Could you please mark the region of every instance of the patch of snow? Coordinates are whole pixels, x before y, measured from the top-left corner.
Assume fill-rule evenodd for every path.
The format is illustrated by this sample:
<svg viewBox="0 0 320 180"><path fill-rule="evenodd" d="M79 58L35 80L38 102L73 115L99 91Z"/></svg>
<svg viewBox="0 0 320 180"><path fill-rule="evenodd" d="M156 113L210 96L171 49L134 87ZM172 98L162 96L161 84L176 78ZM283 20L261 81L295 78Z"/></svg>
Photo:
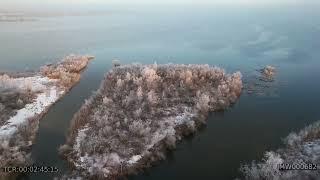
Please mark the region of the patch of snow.
<svg viewBox="0 0 320 180"><path fill-rule="evenodd" d="M130 160L128 162L129 164L133 164L140 160L142 157L141 155L134 155L136 156L132 156Z"/></svg>
<svg viewBox="0 0 320 180"><path fill-rule="evenodd" d="M191 113L186 109L188 109L186 106L185 110L186 108L185 112L180 115L176 116L174 121L176 125L181 125L186 123L191 120L192 117L196 115Z"/></svg>
<svg viewBox="0 0 320 180"><path fill-rule="evenodd" d="M74 163L77 168L88 169L88 172L92 175L96 174L98 171L102 173L104 177L108 177L109 173L110 175L110 170L106 167L105 166L106 162L109 166L118 166L122 161L117 153L105 154L105 153L101 155L94 155L90 156L86 153L84 156L80 156L80 154L78 154L78 156L80 160L80 162L76 162Z"/></svg>
<svg viewBox="0 0 320 180"><path fill-rule="evenodd" d="M18 110L16 115L10 118L5 125L3 125L0 129L0 137L3 136L9 136L13 134L17 129L18 126L24 123L27 119L32 117L43 112L46 108L58 100L59 96L64 92L59 90L54 86L53 86L48 89L47 89L43 92L38 94L36 99L32 103L28 104L22 109ZM44 84L49 83L51 80L45 77L37 76L33 77L21 78L14 79L17 81L15 82L20 82L22 84L27 81L34 90L38 90L41 89L46 88Z"/></svg>
<svg viewBox="0 0 320 180"><path fill-rule="evenodd" d="M313 161L311 162L316 162L320 157L320 139L317 139L317 140L309 142L304 143L303 146L303 151L305 155L307 155L308 158L309 156L309 160Z"/></svg>
<svg viewBox="0 0 320 180"><path fill-rule="evenodd" d="M37 91L42 91L46 90L46 84L51 83L49 82L53 82L56 80L52 80L47 77L39 76L24 77L16 78L12 78L6 75L2 75L4 76L1 76L0 81L1 86L8 88L13 88L20 89L24 90L29 89L34 92Z"/></svg>

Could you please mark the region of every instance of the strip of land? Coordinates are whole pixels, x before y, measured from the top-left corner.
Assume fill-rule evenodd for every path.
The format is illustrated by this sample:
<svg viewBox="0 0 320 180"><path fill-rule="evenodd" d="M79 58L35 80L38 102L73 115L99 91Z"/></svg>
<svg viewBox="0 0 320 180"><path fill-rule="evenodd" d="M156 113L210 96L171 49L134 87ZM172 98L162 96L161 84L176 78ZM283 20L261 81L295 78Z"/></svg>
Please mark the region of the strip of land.
<svg viewBox="0 0 320 180"><path fill-rule="evenodd" d="M71 126L67 143L60 148L61 152L74 169L72 176L87 179L116 179L133 173L142 168L148 167L154 162L163 158L167 149L175 148L176 142L186 135L195 132L197 128L206 122L207 116L210 111L220 111L226 109L236 102L241 93L242 87L241 73L226 74L223 69L206 65L175 65L171 64L163 65L144 65L134 64L121 66L117 65L107 74L99 89L81 108L74 116Z"/></svg>
<svg viewBox="0 0 320 180"><path fill-rule="evenodd" d="M1 73L0 76L0 155L0 168L11 166L24 166L30 163L30 156L29 152L38 128L39 121L52 105L66 94L80 79L81 74L93 57L89 56L80 56L70 55L61 60L61 62L41 67L40 71L31 73L17 73L16 75L12 73ZM0 176L8 175L1 171Z"/></svg>

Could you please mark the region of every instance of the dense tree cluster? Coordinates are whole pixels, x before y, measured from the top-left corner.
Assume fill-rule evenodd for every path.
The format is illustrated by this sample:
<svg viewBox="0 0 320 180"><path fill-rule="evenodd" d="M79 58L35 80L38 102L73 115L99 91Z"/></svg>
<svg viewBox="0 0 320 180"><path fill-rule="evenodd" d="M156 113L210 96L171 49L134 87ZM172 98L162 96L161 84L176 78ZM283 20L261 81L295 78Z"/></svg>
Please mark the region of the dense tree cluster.
<svg viewBox="0 0 320 180"><path fill-rule="evenodd" d="M256 180L264 179L269 180L290 180L295 179L299 180L301 179L305 180L318 179L320 176L319 166L320 162L320 121L308 126L302 130L298 133L292 133L284 139L285 148L277 150L276 152L272 151L265 153L265 159L261 162L257 162L253 161L250 165L243 165L240 169L243 173L245 179ZM306 164L313 164L318 166L316 170L279 170L279 165L283 163L292 164ZM313 169L316 166L312 166Z"/></svg>
<svg viewBox="0 0 320 180"><path fill-rule="evenodd" d="M175 146L177 140L185 133L192 132L205 121L209 111L216 111L225 109L235 102L240 95L242 88L241 74L238 72L231 75L225 73L222 69L205 65L175 65L171 64L163 65L146 65L134 64L132 65L116 66L106 74L100 88L82 107L73 119L67 144L61 147L61 151L76 168L82 171L82 175L100 178L109 178L129 174L139 166L143 166L162 157L165 148L170 148Z"/></svg>
<svg viewBox="0 0 320 180"><path fill-rule="evenodd" d="M54 65L48 65L41 67L41 74L51 79L58 79L61 85L68 88L80 80L80 72L86 67L88 63L93 57L91 56L82 56L70 55L66 57L59 63Z"/></svg>

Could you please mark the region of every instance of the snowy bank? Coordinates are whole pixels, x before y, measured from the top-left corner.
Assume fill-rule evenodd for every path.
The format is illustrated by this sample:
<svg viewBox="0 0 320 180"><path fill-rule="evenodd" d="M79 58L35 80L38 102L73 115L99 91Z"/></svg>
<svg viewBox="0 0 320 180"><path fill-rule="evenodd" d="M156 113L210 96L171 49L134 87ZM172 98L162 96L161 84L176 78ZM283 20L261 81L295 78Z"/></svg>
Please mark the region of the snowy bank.
<svg viewBox="0 0 320 180"><path fill-rule="evenodd" d="M320 175L320 121L318 121L313 124L308 126L302 130L298 133L292 133L287 136L284 141L285 147L274 152L275 151L266 152L265 157L262 162L257 162L253 161L250 165L246 164L241 166L240 170L244 174L244 179L257 180L263 179L282 180L308 180L319 179ZM302 170L282 170L280 165L285 165L290 168L290 166L293 165L291 168L305 168Z"/></svg>
<svg viewBox="0 0 320 180"><path fill-rule="evenodd" d="M11 77L6 74L0 75L0 110L1 114L0 127L0 167L24 165L28 164L30 160L28 156L28 152L38 128L38 124L41 117L48 111L49 107L62 97L71 88L78 82L80 78L81 70L85 68L91 58L87 56L76 56L72 55L66 57L56 65L45 66L41 68L41 71L29 77ZM51 77L52 72L63 74L64 76ZM70 65L76 66L77 70L75 71ZM69 78L67 83L65 83L65 78ZM76 77L73 79L68 77Z"/></svg>
<svg viewBox="0 0 320 180"><path fill-rule="evenodd" d="M42 91L44 92L36 93L36 98L30 103L25 105L25 107L16 111L16 115L13 116L8 119L3 126L0 127L0 137L9 136L10 136L16 131L18 126L26 121L26 119L30 118L36 115L36 114L40 114L46 107L50 105L57 100L60 94L63 94L64 90L59 90L54 86L47 88L45 87L44 83L46 84L52 82L56 82L53 80L48 79L50 78L38 76L34 76L34 77L23 78L19 78L15 79L19 84L20 79L27 79L30 83L30 87L35 88L38 86L42 87L43 85Z"/></svg>
<svg viewBox="0 0 320 180"><path fill-rule="evenodd" d="M217 111L226 109L236 101L241 94L242 86L241 73L226 74L223 69L206 65L175 65L171 64L163 65L144 65L135 64L131 65L117 66L107 73L99 89L81 108L74 116L71 126L67 143L60 148L62 154L74 168L73 175L93 179L114 179L131 174L140 169L149 166L154 162L165 157L166 150L175 147L177 141L185 135L195 132L198 127L205 123L209 111Z"/></svg>

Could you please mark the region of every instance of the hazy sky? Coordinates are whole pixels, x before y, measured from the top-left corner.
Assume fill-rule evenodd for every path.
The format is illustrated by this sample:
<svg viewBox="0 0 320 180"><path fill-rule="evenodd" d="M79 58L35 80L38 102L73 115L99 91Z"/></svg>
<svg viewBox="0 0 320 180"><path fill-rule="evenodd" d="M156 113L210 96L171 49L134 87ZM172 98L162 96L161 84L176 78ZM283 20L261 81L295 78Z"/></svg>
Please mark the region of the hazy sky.
<svg viewBox="0 0 320 180"><path fill-rule="evenodd" d="M279 4L288 3L290 4L308 2L316 2L319 0L0 0L0 4L4 3L5 4L104 4L115 3L119 4L124 3L131 3L129 4L138 3L157 3L166 4L187 3L197 4L202 3L227 4Z"/></svg>
<svg viewBox="0 0 320 180"><path fill-rule="evenodd" d="M42 9L42 10L50 8L76 8L80 6L87 8L90 7L107 7L108 5L119 4L117 5L135 4L139 5L144 4L162 4L169 5L174 4L185 5L208 4L213 5L217 5L246 6L260 6L273 5L274 6L286 4L295 5L300 4L319 3L320 0L0 0L0 10L11 9Z"/></svg>

